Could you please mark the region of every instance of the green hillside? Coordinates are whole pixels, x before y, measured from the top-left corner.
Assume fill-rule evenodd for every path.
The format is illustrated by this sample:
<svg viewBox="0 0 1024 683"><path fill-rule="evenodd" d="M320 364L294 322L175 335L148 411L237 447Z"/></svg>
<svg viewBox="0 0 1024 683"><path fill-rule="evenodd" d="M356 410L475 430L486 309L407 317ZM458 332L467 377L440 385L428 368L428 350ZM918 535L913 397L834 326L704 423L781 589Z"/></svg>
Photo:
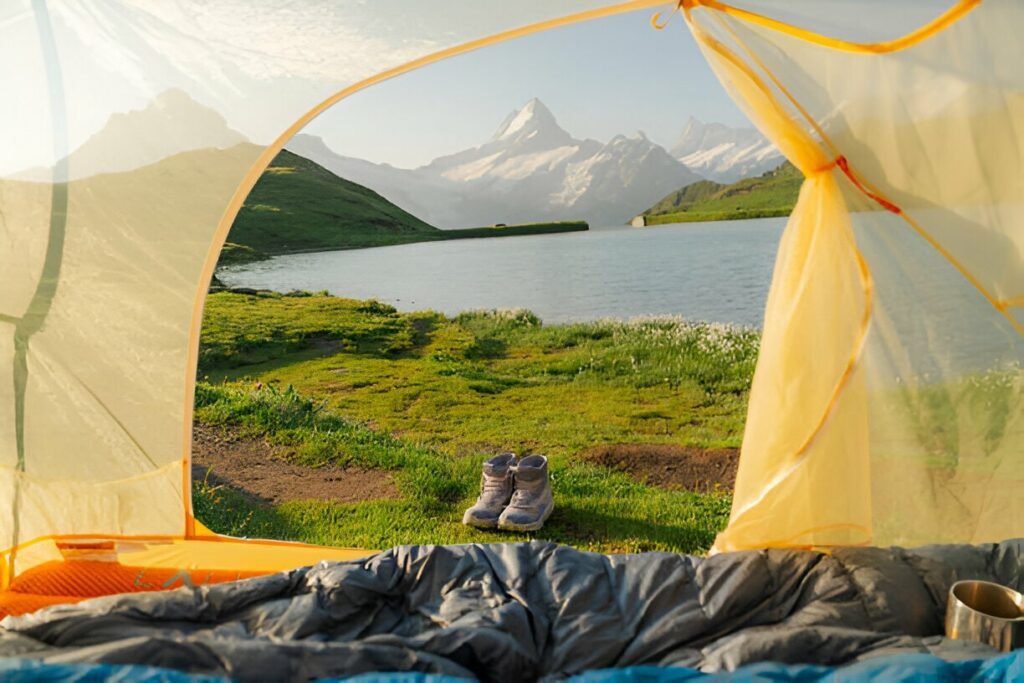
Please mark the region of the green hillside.
<svg viewBox="0 0 1024 683"><path fill-rule="evenodd" d="M780 166L757 177L743 179L731 184L723 184L705 180L688 185L667 196L642 214L648 225L668 223L719 220L788 215L795 204L804 176L789 162L784 162Z"/></svg>
<svg viewBox="0 0 1024 683"><path fill-rule="evenodd" d="M396 206L372 190L338 177L318 164L284 149L277 156L256 184L239 213L228 237L228 242L268 254L283 253L306 250L372 247L418 240L439 230Z"/></svg>

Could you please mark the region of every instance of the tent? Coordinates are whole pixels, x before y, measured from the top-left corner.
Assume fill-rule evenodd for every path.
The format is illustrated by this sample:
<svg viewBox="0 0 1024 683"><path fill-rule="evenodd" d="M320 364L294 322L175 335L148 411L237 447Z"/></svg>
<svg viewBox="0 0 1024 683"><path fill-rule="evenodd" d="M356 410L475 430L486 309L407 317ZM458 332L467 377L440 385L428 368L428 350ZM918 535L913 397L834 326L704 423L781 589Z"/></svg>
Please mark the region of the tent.
<svg viewBox="0 0 1024 683"><path fill-rule="evenodd" d="M603 0L331 3L57 3L17 0L0 9L0 68L8 102L0 112L5 157L0 174L0 498L11 511L0 522L3 573L0 612L16 613L91 596L250 576L369 552L227 538L211 533L192 515L189 466L194 385L204 298L225 236L249 190L290 137L331 105L369 86L441 60L540 31L623 13L662 10L658 26L683 16L722 83L754 122L807 177L776 261L730 523L715 549L996 541L1024 533L1024 338L1024 132L1024 87L1016 29L1024 20L1024 7L1009 0L958 0L901 38L866 20L868 37L833 37L805 27L823 19L817 6L755 0L730 6L713 0L607 2ZM269 111L265 145L218 146L213 133L255 107ZM102 122L154 100L167 114L115 138L88 137ZM179 89L219 112L216 116L181 120L158 97Z"/></svg>

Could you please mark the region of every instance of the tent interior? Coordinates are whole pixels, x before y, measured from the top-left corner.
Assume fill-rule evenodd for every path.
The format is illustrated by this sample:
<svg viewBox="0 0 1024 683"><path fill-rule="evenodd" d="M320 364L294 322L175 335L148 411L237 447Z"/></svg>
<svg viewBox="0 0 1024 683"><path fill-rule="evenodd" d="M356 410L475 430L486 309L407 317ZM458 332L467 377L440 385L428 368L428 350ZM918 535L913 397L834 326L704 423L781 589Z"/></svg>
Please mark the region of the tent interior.
<svg viewBox="0 0 1024 683"><path fill-rule="evenodd" d="M1 109L0 238L0 490L10 512L0 523L3 568L0 613L11 616L99 596L246 579L331 561L360 560L378 551L226 537L208 530L193 513L191 454L196 377L204 304L222 246L245 199L273 159L306 126L344 100L404 74L535 34L627 14L679 39L695 41L727 92L750 120L805 177L776 256L729 521L712 548L726 558L734 551L998 543L1024 535L1024 135L1024 86L1017 29L1024 21L1024 7L1012 1L862 2L655 0L474 1L273 4L116 2L93 5L17 0L0 9L0 68L10 104ZM213 113L205 118L154 118L115 137L95 135L108 121L152 103L168 91L183 92ZM237 144L221 148L214 133L226 124L242 133ZM661 63L667 87L688 74Z"/></svg>

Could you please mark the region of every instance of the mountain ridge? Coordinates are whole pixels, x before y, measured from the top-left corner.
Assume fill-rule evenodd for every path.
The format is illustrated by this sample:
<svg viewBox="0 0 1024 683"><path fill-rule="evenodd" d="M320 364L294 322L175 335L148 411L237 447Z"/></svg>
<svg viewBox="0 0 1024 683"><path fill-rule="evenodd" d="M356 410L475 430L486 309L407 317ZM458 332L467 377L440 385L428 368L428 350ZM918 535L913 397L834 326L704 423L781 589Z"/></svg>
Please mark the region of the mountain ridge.
<svg viewBox="0 0 1024 683"><path fill-rule="evenodd" d="M776 167L783 160L780 151L753 127L735 128L717 122L705 123L690 115L676 143L670 149L671 154L696 172L711 180L723 183L729 183L766 172Z"/></svg>
<svg viewBox="0 0 1024 683"><path fill-rule="evenodd" d="M583 219L593 223L622 223L673 189L700 178L687 167L641 133L634 136L617 135L607 142L575 138L559 125L556 116L536 97L504 118L489 139L480 145L439 157L415 169L401 169L342 156L330 149L324 141L309 135L297 136L287 147L310 157L336 174L373 188L393 202L432 223L447 228L503 222L516 223L565 219Z"/></svg>
<svg viewBox="0 0 1024 683"><path fill-rule="evenodd" d="M230 127L218 112L197 102L185 92L177 88L171 88L160 93L142 108L114 114L96 131L66 157L68 173L62 180L71 180L107 173L118 173L145 167L177 154L202 149L226 149L249 141L244 135ZM13 176L23 180L53 181L53 170L49 168L31 168Z"/></svg>
<svg viewBox="0 0 1024 683"><path fill-rule="evenodd" d="M231 228L219 265L259 260L273 254L388 246L427 241L556 233L587 230L588 224L581 222L570 222L522 225L509 225L446 231L440 230L394 204L373 190L340 177L313 161L288 150L282 150L272 161L251 191Z"/></svg>

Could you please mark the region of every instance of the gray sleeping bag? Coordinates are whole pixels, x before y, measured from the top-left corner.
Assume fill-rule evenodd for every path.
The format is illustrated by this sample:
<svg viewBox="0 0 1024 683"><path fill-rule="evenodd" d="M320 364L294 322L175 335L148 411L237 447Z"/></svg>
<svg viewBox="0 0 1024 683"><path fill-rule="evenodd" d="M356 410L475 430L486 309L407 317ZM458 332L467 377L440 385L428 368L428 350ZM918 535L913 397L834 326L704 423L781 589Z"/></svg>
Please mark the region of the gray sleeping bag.
<svg viewBox="0 0 1024 683"><path fill-rule="evenodd" d="M399 547L358 562L330 563L236 583L103 598L0 621L0 656L36 657L51 662L97 662L150 665L230 676L242 680L303 680L373 671L425 671L497 681L555 678L592 669L646 664L687 666L709 671L735 668L756 661L837 665L882 654L929 652L948 659L996 655L989 647L941 638L947 590L956 579L981 578L1024 589L1024 539L994 545L836 550L832 556L811 552L777 550L723 554L708 558L662 553L607 556L544 543Z"/></svg>

